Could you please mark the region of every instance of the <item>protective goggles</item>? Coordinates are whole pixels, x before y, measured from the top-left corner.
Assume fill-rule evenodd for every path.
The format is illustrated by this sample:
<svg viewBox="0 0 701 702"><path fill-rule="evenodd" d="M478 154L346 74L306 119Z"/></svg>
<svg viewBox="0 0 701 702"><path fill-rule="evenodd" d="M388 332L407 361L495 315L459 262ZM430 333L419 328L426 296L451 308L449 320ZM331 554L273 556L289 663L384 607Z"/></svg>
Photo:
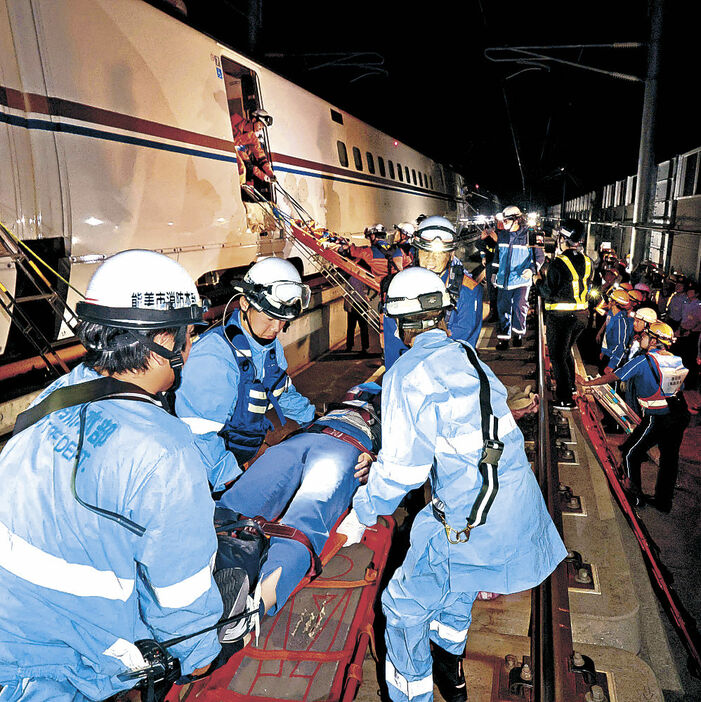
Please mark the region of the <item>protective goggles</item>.
<svg viewBox="0 0 701 702"><path fill-rule="evenodd" d="M441 292L437 291L422 294L415 298L387 298L385 308L387 316L394 317L419 314L423 312L439 310L449 307L451 303L450 297L447 291Z"/></svg>
<svg viewBox="0 0 701 702"><path fill-rule="evenodd" d="M432 228L416 234L413 239L412 244L418 248L426 251L441 252L451 251L455 249L457 245L454 239L454 233L448 229Z"/></svg>
<svg viewBox="0 0 701 702"><path fill-rule="evenodd" d="M288 319L299 316L303 310L309 306L311 295L311 291L308 285L294 281L280 281L267 285L257 285L267 303L264 307L264 311L273 316Z"/></svg>

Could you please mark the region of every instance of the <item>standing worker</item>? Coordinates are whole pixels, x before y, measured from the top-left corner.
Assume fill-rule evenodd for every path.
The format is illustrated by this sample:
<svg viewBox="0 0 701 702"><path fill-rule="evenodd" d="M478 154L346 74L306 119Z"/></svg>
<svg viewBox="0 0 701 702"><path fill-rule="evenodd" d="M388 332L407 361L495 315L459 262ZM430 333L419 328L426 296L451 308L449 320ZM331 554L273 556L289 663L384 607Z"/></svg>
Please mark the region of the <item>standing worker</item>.
<svg viewBox="0 0 701 702"><path fill-rule="evenodd" d="M0 701L50 700L63 701L103 700L134 685L149 668L144 639L163 641L214 626L222 616L222 599L211 573L217 546L206 467L189 430L163 407L161 394L177 384L190 349L190 326L203 320L200 298L190 275L175 261L152 251L131 250L114 255L101 264L88 285L86 300L78 303L79 337L87 350L84 362L46 389L29 410L18 417L14 435L0 455L0 479L10 498L0 501L0 589L4 595L0 616ZM181 674L197 676L211 670L210 661L222 658L216 630L207 632L170 647ZM176 662L170 672L177 678Z"/></svg>
<svg viewBox="0 0 701 702"><path fill-rule="evenodd" d="M488 367L479 361L471 345L448 338L445 314L452 300L439 276L418 266L399 273L390 283L385 312L397 320L402 340L410 348L384 375L382 393L382 447L365 486L361 486L355 496L352 510L337 530L347 537L346 545L359 542L366 527L375 524L378 515L391 514L408 492L430 479L433 499L413 520L410 549L382 595L387 647L386 678L391 699L397 702L426 702L432 699L434 681L446 701L461 702L468 698L461 663L471 619L471 607L479 591L511 594L540 584L567 554L549 514L525 453L523 437L506 403L507 391Z"/></svg>
<svg viewBox="0 0 701 702"><path fill-rule="evenodd" d="M674 340L674 333L669 325L659 321L651 324L648 331L643 333L641 341L641 353L614 371L609 369L603 376L591 380L577 379L582 387L596 386L621 380L635 387L636 400L642 411L642 421L628 438L622 448L625 477L624 485L634 505L642 506L646 500L662 512L671 512L673 494L678 471L679 451L685 430L689 423L690 416L682 391L683 383L688 371L684 366L680 357L674 355L667 350ZM659 446L660 460L654 496L646 498L643 494L641 480L641 466L649 450L655 446Z"/></svg>
<svg viewBox="0 0 701 702"><path fill-rule="evenodd" d="M553 407L569 411L575 407L572 397L575 387L574 360L572 356L572 348L588 322L588 297L593 275L593 262L578 249L583 237L583 225L573 218L563 221L559 229L559 241L562 251L550 264L544 281L538 283L538 290L545 301L545 311L547 344L556 383L556 401Z"/></svg>
<svg viewBox="0 0 701 702"><path fill-rule="evenodd" d="M536 246L525 216L517 206L507 206L502 213L504 225L498 234L498 241L493 264L497 269L496 277L498 321L497 350L507 349L513 333L513 347L521 347L526 330L526 320L529 307L528 296L533 278L544 261L544 252L542 247Z"/></svg>
<svg viewBox="0 0 701 702"><path fill-rule="evenodd" d="M455 229L448 219L440 216L431 216L422 220L412 240L412 244L418 253L417 263L419 267L427 269L440 276L448 291L453 309L446 313L447 328L451 337L460 340L464 340L476 348L482 326L482 287L465 270L461 261L452 254L458 246L455 237ZM385 360L385 368L389 369L396 360L407 348L400 338L396 321L386 315L383 320L383 329Z"/></svg>

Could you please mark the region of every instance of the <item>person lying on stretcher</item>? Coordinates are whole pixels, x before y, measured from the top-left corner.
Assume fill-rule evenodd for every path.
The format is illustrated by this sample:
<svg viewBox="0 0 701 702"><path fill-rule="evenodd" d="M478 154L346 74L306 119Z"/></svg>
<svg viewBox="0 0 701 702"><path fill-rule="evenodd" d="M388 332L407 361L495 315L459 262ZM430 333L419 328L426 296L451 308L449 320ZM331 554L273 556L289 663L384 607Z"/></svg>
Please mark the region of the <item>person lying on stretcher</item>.
<svg viewBox="0 0 701 702"><path fill-rule="evenodd" d="M380 386L374 383L364 383L350 389L341 401L307 428L291 435L280 443L270 447L251 465L219 499L215 519L220 541L214 575L224 600L224 619L252 607L256 612L274 614L279 610L307 574L318 575L320 568L318 558L335 524L348 507L355 491L367 474L366 470L354 471L361 453L377 454L380 438ZM220 631L220 642L237 641L253 628L255 622L246 621ZM258 517L263 531L271 536L269 544L263 542L255 525L245 520L246 530L237 525L235 537L231 537L231 524L240 524L244 515L249 518ZM252 547L251 540L263 545L259 548ZM271 525L263 524L279 519L278 523Z"/></svg>

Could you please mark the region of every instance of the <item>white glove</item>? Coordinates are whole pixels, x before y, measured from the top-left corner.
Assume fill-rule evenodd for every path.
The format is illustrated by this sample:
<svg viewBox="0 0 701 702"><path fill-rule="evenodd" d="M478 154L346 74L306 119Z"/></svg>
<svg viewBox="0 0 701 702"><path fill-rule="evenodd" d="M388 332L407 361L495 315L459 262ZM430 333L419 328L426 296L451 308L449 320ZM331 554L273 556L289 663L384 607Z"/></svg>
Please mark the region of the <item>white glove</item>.
<svg viewBox="0 0 701 702"><path fill-rule="evenodd" d="M366 526L359 522L356 512L352 509L350 512L341 523L337 529L337 533L346 536L346 540L344 547L359 543L361 540L365 530Z"/></svg>
<svg viewBox="0 0 701 702"><path fill-rule="evenodd" d="M533 277L533 271L530 269L525 269L522 273L522 277L529 280Z"/></svg>

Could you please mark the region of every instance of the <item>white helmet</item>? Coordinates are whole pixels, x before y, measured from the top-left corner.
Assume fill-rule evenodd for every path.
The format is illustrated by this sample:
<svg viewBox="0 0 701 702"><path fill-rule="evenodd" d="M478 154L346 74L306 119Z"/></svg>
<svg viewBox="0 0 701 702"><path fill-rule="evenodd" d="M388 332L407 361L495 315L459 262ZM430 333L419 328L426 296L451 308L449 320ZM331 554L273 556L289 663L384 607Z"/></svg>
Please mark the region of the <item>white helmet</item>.
<svg viewBox="0 0 701 702"><path fill-rule="evenodd" d="M402 222L394 225L394 228L405 234L410 237L414 235L416 227L412 223L406 222Z"/></svg>
<svg viewBox="0 0 701 702"><path fill-rule="evenodd" d="M424 268L418 267L411 267L400 272L393 278L388 288L385 306L385 312L389 317L396 318L404 329L427 329L435 325L441 317L441 312L452 305L450 296L441 278L436 274ZM437 312L433 318L413 320L407 319L427 312Z"/></svg>
<svg viewBox="0 0 701 702"><path fill-rule="evenodd" d="M648 307L644 307L637 309L633 312L632 316L636 319L643 321L648 325L657 322L657 313L652 309Z"/></svg>
<svg viewBox="0 0 701 702"><path fill-rule="evenodd" d="M280 258L270 257L261 260L254 264L245 275L243 280L234 284L235 291L244 295L255 309L277 319L292 320L299 316L309 305L311 293L308 285L302 283L300 274L292 263Z"/></svg>
<svg viewBox="0 0 701 702"><path fill-rule="evenodd" d="M76 309L79 319L105 326L146 331L202 323L203 307L198 291L190 275L179 263L160 253L139 249L120 252L106 259L94 273L87 288L85 300L77 303Z"/></svg>
<svg viewBox="0 0 701 702"><path fill-rule="evenodd" d="M416 248L432 252L447 252L455 250L457 246L455 239L456 234L455 228L450 221L441 216L431 216L421 221L412 239L412 243Z"/></svg>
<svg viewBox="0 0 701 702"><path fill-rule="evenodd" d="M184 363L182 353L187 343L187 327L191 324L202 324L204 308L193 279L180 264L162 254L147 250L128 250L107 258L94 273L87 288L85 300L77 303L75 312L82 321L123 330L111 340L113 345L107 348L91 347L84 337L83 342L92 350L110 354L123 345L122 338L127 338L127 345L135 343L141 344L157 355L167 359L174 373L173 391L178 388L181 378L181 369ZM148 337L148 331L176 328L172 351Z"/></svg>
<svg viewBox="0 0 701 702"><path fill-rule="evenodd" d="M252 112L251 115L252 121L258 120L264 122L267 126L271 126L273 123L273 117L264 109L260 108Z"/></svg>
<svg viewBox="0 0 701 702"><path fill-rule="evenodd" d="M507 206L503 211L502 215L504 220L513 220L517 219L523 215L519 207L513 205L511 206Z"/></svg>

